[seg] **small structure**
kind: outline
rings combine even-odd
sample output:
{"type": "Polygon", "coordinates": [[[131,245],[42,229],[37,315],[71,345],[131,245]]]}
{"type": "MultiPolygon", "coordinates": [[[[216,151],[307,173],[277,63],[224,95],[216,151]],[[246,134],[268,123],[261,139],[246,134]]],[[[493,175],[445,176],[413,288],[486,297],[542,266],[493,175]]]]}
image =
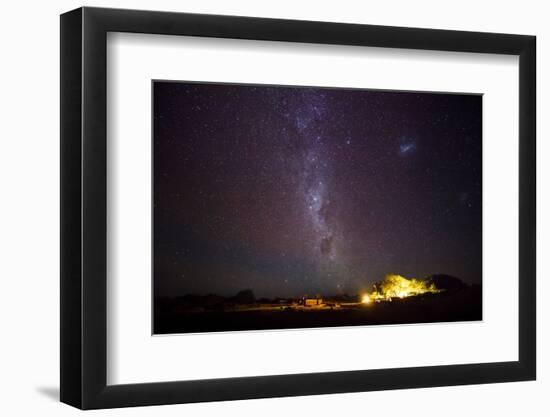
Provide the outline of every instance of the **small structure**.
{"type": "Polygon", "coordinates": [[[303,301],[303,305],[306,306],[312,307],[315,306],[319,306],[323,305],[323,301],[322,298],[304,298],[303,301]]]}

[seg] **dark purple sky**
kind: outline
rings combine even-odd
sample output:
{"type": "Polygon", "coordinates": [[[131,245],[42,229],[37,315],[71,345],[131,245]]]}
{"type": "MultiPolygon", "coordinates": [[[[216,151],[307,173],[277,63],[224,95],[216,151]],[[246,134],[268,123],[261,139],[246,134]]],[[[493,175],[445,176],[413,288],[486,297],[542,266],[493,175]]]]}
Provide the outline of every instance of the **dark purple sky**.
{"type": "Polygon", "coordinates": [[[477,95],[462,95],[246,85],[158,82],[153,84],[154,106],[154,283],[156,296],[175,296],[189,293],[230,295],[250,287],[258,297],[289,296],[320,293],[326,295],[342,293],[354,294],[391,273],[420,278],[435,273],[451,274],[467,282],[481,283],[481,237],[482,97],[477,95]]]}

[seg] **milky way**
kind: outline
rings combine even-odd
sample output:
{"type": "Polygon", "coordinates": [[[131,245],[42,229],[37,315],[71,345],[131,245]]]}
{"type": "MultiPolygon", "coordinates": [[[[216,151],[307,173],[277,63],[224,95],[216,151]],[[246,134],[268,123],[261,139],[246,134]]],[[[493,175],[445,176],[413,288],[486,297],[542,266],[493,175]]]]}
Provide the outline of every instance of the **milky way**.
{"type": "Polygon", "coordinates": [[[154,280],[156,295],[180,295],[189,293],[230,295],[249,287],[259,296],[295,296],[305,294],[357,293],[390,272],[419,278],[436,272],[455,275],[467,282],[481,282],[481,96],[471,95],[415,93],[338,89],[167,82],[154,82],[154,280]]]}

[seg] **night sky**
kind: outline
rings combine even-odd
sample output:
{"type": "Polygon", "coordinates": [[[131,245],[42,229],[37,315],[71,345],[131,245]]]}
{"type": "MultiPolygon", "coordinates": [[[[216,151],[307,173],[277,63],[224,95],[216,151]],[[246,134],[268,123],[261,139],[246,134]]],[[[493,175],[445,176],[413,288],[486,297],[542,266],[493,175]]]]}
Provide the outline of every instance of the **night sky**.
{"type": "Polygon", "coordinates": [[[155,296],[177,296],[190,293],[232,295],[243,289],[252,289],[257,297],[351,294],[367,289],[389,272],[418,278],[437,273],[451,274],[468,283],[481,283],[482,243],[481,171],[482,165],[482,97],[477,95],[394,92],[364,90],[167,82],[153,82],[154,108],[154,282],[155,296]]]}

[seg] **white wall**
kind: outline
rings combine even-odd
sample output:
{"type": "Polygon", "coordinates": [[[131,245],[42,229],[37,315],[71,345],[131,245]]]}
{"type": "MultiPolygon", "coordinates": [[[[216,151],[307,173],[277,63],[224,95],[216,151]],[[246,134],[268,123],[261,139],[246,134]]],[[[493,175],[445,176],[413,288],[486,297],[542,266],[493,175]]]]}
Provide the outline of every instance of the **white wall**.
{"type": "MultiPolygon", "coordinates": [[[[0,185],[2,198],[0,221],[0,276],[4,285],[0,301],[2,341],[0,345],[0,409],[3,415],[75,415],[78,411],[58,402],[58,312],[59,238],[58,234],[59,186],[58,126],[59,114],[59,13],[81,6],[79,1],[64,0],[55,2],[24,1],[3,3],[0,27],[2,85],[0,89],[1,122],[0,185]]],[[[319,20],[532,34],[538,35],[539,200],[539,213],[550,210],[550,190],[542,187],[550,177],[550,168],[540,162],[550,158],[550,147],[540,139],[549,133],[548,122],[542,119],[550,88],[543,75],[548,70],[550,29],[543,1],[525,0],[519,2],[466,0],[450,2],[421,0],[407,1],[312,1],[280,0],[267,2],[255,0],[207,0],[195,1],[157,0],[89,1],[86,5],[319,20]]],[[[318,415],[335,415],[340,413],[377,414],[404,414],[408,416],[521,415],[548,415],[550,408],[546,400],[550,387],[550,366],[544,352],[548,352],[550,329],[545,322],[550,315],[549,303],[543,304],[544,294],[549,291],[550,262],[543,256],[550,248],[550,222],[543,217],[539,222],[539,345],[539,378],[536,382],[321,396],[101,411],[99,415],[206,415],[275,415],[313,410],[318,415]]]]}

